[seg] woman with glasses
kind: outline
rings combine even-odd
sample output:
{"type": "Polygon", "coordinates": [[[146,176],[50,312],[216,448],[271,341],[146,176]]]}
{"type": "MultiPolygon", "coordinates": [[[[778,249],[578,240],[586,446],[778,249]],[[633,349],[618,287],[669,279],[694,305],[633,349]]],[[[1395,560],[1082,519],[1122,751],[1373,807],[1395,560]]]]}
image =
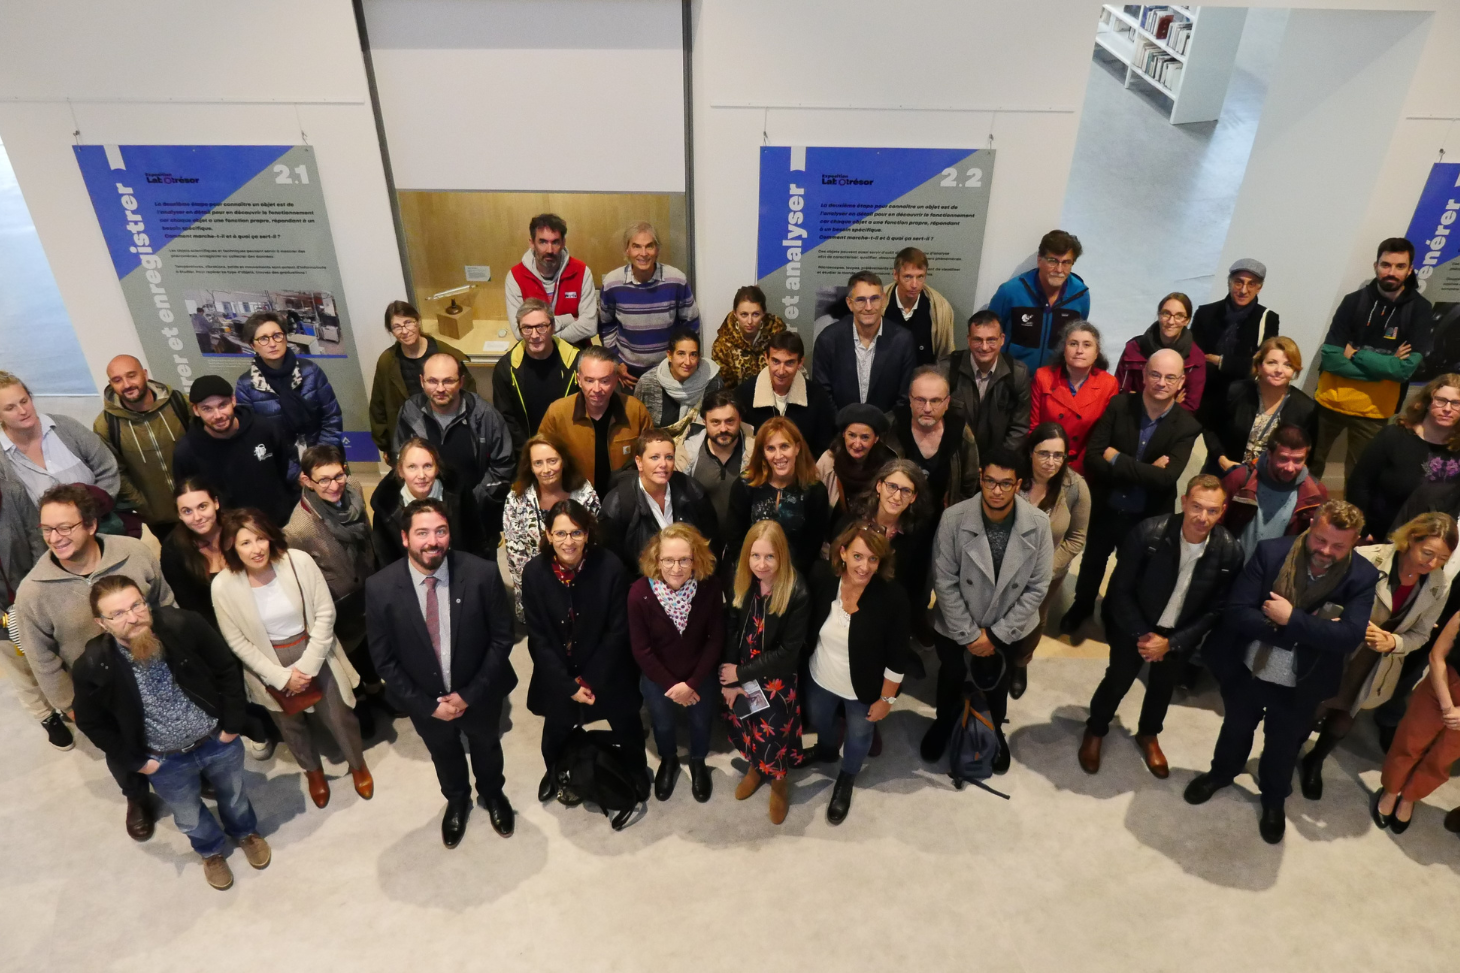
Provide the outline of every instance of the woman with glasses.
{"type": "Polygon", "coordinates": [[[342,442],[342,414],[333,389],[323,370],[311,360],[297,356],[288,339],[282,314],[271,311],[260,311],[250,315],[243,326],[242,335],[254,352],[253,364],[236,380],[235,397],[237,402],[248,406],[259,416],[271,417],[281,424],[289,440],[298,444],[299,450],[321,444],[339,446],[342,442]]]}
{"type": "Polygon", "coordinates": [[[779,316],[767,313],[767,301],[764,292],[754,284],[738,288],[732,301],[732,310],[720,327],[712,347],[711,358],[720,366],[720,376],[726,389],[732,390],[744,382],[753,382],[767,363],[769,341],[776,334],[786,330],[786,324],[779,316]]]}
{"type": "Polygon", "coordinates": [[[1460,479],[1460,373],[1446,373],[1430,381],[1409,403],[1395,422],[1382,428],[1361,454],[1346,485],[1346,498],[1364,513],[1367,536],[1383,539],[1392,528],[1395,516],[1415,489],[1425,482],[1448,482],[1460,479]]]}
{"type": "Polygon", "coordinates": [[[1086,441],[1095,424],[1119,389],[1118,381],[1106,370],[1108,364],[1101,350],[1100,331],[1088,321],[1077,321],[1067,327],[1057,343],[1063,354],[1058,361],[1037,369],[1031,384],[1031,428],[1052,420],[1065,429],[1069,437],[1069,467],[1083,475],[1086,441]]]}
{"type": "Polygon", "coordinates": [[[805,577],[820,556],[830,515],[826,488],[820,480],[808,445],[796,425],[784,417],[776,416],[764,422],[756,432],[752,455],[745,473],[731,488],[728,507],[724,564],[727,571],[740,561],[745,538],[752,524],[771,519],[780,525],[790,549],[791,564],[805,577]]]}
{"type": "Polygon", "coordinates": [[[452,345],[438,342],[434,337],[423,334],[419,311],[406,301],[392,301],[385,309],[384,318],[385,328],[396,341],[378,357],[371,393],[369,411],[372,439],[383,454],[393,463],[392,440],[401,408],[409,397],[421,391],[421,376],[424,362],[435,353],[446,353],[461,363],[462,391],[476,392],[475,381],[465,363],[465,356],[452,345]]]}
{"type": "Polygon", "coordinates": [[[504,508],[503,535],[517,619],[523,621],[521,594],[522,573],[527,563],[543,552],[543,541],[546,531],[546,512],[562,501],[571,499],[581,503],[588,512],[596,517],[600,514],[600,501],[595,489],[578,471],[565,447],[553,437],[538,433],[527,440],[520,454],[517,474],[504,508]]]}
{"type": "Polygon", "coordinates": [[[1254,466],[1263,454],[1273,433],[1281,426],[1294,425],[1304,430],[1310,443],[1315,442],[1317,434],[1317,408],[1314,400],[1294,384],[1303,368],[1301,351],[1293,340],[1282,335],[1265,340],[1252,359],[1252,376],[1232,383],[1227,388],[1225,401],[1220,409],[1213,408],[1211,421],[1207,423],[1204,435],[1208,456],[1206,471],[1222,475],[1242,464],[1254,466]]]}
{"type": "Polygon", "coordinates": [[[1157,320],[1144,333],[1128,342],[1118,363],[1115,374],[1121,392],[1142,391],[1144,383],[1144,365],[1158,349],[1169,348],[1176,350],[1184,360],[1185,383],[1177,399],[1188,411],[1197,412],[1202,399],[1206,377],[1206,355],[1196,344],[1189,328],[1192,312],[1192,302],[1186,294],[1175,292],[1163,298],[1158,306],[1157,320]]]}
{"type": "Polygon", "coordinates": [[[677,715],[683,712],[691,728],[688,759],[693,798],[702,804],[711,798],[712,782],[706,764],[713,718],[718,707],[716,669],[721,657],[724,635],[722,588],[714,575],[716,561],[704,536],[690,524],[674,523],[660,531],[640,555],[641,577],[629,588],[628,621],[632,651],[641,671],[640,685],[661,762],[654,781],[655,798],[668,801],[677,782],[679,764],[676,737],[677,715]]]}
{"type": "Polygon", "coordinates": [[[1009,685],[1009,697],[1019,699],[1027,688],[1027,667],[1042,637],[1050,609],[1057,599],[1072,561],[1084,549],[1092,505],[1088,486],[1084,478],[1069,466],[1069,434],[1056,422],[1043,422],[1028,437],[1026,448],[1030,461],[1031,476],[1021,493],[1024,499],[1048,515],[1054,550],[1052,576],[1048,592],[1039,608],[1039,624],[1019,645],[1012,661],[1009,685]]]}
{"type": "Polygon", "coordinates": [[[703,402],[724,387],[718,363],[701,355],[699,334],[686,328],[676,328],[670,335],[666,357],[656,366],[645,372],[634,386],[634,396],[644,403],[654,426],[677,437],[703,412],[703,402]]]}
{"type": "Polygon", "coordinates": [[[352,689],[360,681],[334,632],[335,610],[328,584],[313,558],[305,552],[289,550],[283,534],[257,509],[244,508],[223,513],[220,540],[227,567],[212,582],[213,603],[223,636],[242,664],[250,701],[268,709],[295,761],[304,772],[310,797],[318,808],[326,807],[331,791],[304,710],[286,711],[292,697],[318,690],[319,698],[310,708],[332,736],[349,766],[356,793],[368,801],[373,795],[373,780],[364,758],[361,729],[353,710],[356,700],[352,689]]]}
{"type": "Polygon", "coordinates": [[[402,538],[404,508],[413,501],[428,498],[439,500],[446,505],[453,549],[477,553],[481,543],[480,521],[472,509],[463,509],[454,482],[454,474],[448,469],[443,469],[439,452],[429,441],[414,437],[403,442],[393,468],[373,491],[370,503],[374,514],[372,541],[377,562],[382,568],[407,556],[402,538]]]}
{"type": "MultiPolygon", "coordinates": [[[[628,576],[618,558],[597,544],[597,523],[579,502],[570,499],[557,502],[547,513],[547,547],[523,569],[523,604],[533,669],[527,696],[527,710],[544,718],[540,749],[546,768],[538,790],[539,801],[557,800],[572,807],[582,799],[559,785],[556,765],[577,726],[607,719],[620,752],[647,795],[648,772],[640,713],[639,672],[631,652],[627,619],[628,576]]],[[[614,815],[611,825],[617,831],[629,822],[631,809],[614,815]]]]}

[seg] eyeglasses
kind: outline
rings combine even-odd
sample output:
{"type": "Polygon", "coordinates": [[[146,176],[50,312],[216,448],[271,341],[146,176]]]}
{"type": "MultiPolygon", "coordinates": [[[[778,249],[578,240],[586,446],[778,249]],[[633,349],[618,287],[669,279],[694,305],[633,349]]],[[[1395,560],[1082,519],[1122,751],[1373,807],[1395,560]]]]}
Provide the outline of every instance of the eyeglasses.
{"type": "Polygon", "coordinates": [[[79,527],[84,523],[79,521],[69,524],[58,524],[53,526],[41,524],[40,529],[43,537],[49,537],[54,535],[69,536],[79,527]]]}
{"type": "Polygon", "coordinates": [[[553,530],[550,534],[551,539],[560,542],[568,540],[583,540],[586,536],[586,532],[581,529],[576,529],[569,531],[553,530]]]}
{"type": "Polygon", "coordinates": [[[1158,314],[1159,320],[1185,321],[1189,320],[1189,316],[1184,312],[1171,312],[1162,310],[1158,314]]]}
{"type": "Polygon", "coordinates": [[[287,340],[285,335],[281,332],[278,333],[256,334],[253,339],[254,344],[262,343],[269,344],[283,342],[287,340]]]}
{"type": "Polygon", "coordinates": [[[310,477],[311,481],[318,486],[339,485],[344,484],[348,479],[348,473],[342,472],[333,476],[321,478],[310,477]]]}
{"type": "Polygon", "coordinates": [[[98,617],[110,622],[116,622],[128,615],[138,618],[146,618],[149,607],[144,600],[139,599],[127,608],[108,614],[102,614],[98,617]]]}
{"type": "Polygon", "coordinates": [[[554,325],[550,324],[532,325],[520,325],[519,330],[522,335],[533,335],[547,333],[553,331],[554,325]]]}
{"type": "Polygon", "coordinates": [[[884,480],[881,485],[895,496],[911,498],[916,495],[916,487],[903,486],[884,480]]]}
{"type": "Polygon", "coordinates": [[[687,568],[693,566],[693,557],[673,558],[661,557],[658,559],[661,567],[668,568],[687,568]]]}
{"type": "Polygon", "coordinates": [[[983,488],[990,492],[1008,492],[1014,489],[1017,481],[1013,480],[993,480],[984,476],[980,476],[980,482],[983,488]]]}

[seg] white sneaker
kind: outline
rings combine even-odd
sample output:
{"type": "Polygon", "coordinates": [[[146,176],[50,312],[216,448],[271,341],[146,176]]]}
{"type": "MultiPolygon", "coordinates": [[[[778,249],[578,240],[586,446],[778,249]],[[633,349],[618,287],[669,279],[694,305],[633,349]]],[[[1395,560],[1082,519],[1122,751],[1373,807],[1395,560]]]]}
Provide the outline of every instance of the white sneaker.
{"type": "Polygon", "coordinates": [[[250,757],[259,761],[264,761],[269,759],[273,756],[276,744],[272,739],[261,743],[246,737],[242,737],[244,748],[250,757]]]}

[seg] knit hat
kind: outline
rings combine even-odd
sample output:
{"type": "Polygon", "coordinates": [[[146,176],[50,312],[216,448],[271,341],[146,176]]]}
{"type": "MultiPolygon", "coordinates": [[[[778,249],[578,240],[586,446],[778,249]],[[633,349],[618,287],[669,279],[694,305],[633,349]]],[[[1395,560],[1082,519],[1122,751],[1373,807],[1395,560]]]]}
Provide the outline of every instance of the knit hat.
{"type": "Polygon", "coordinates": [[[196,405],[211,397],[220,396],[232,398],[234,394],[234,386],[222,377],[214,375],[203,375],[194,380],[189,390],[189,402],[196,405]]]}
{"type": "Polygon", "coordinates": [[[870,427],[881,439],[886,433],[890,425],[885,414],[872,405],[863,403],[852,403],[843,407],[837,414],[838,431],[844,431],[850,424],[862,424],[870,427]]]}
{"type": "Polygon", "coordinates": [[[1243,258],[1236,261],[1229,270],[1229,278],[1239,273],[1247,273],[1253,275],[1260,281],[1264,281],[1267,274],[1267,269],[1263,263],[1251,258],[1243,258]]]}

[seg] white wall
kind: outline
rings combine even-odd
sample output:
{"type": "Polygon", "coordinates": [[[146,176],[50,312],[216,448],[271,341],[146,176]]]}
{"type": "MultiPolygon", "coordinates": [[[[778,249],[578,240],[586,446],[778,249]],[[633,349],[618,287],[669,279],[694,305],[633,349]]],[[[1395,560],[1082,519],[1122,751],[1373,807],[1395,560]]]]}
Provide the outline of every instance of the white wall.
{"type": "Polygon", "coordinates": [[[350,0],[210,0],[206,4],[184,0],[0,0],[0,131],[91,372],[102,388],[106,361],[119,352],[141,353],[136,333],[71,148],[77,140],[92,144],[296,144],[306,140],[315,147],[347,304],[367,382],[389,336],[375,323],[381,306],[404,295],[404,285],[350,0]]]}
{"type": "Polygon", "coordinates": [[[366,0],[367,25],[395,183],[401,190],[684,192],[684,128],[681,6],[677,0],[366,0]]]}

